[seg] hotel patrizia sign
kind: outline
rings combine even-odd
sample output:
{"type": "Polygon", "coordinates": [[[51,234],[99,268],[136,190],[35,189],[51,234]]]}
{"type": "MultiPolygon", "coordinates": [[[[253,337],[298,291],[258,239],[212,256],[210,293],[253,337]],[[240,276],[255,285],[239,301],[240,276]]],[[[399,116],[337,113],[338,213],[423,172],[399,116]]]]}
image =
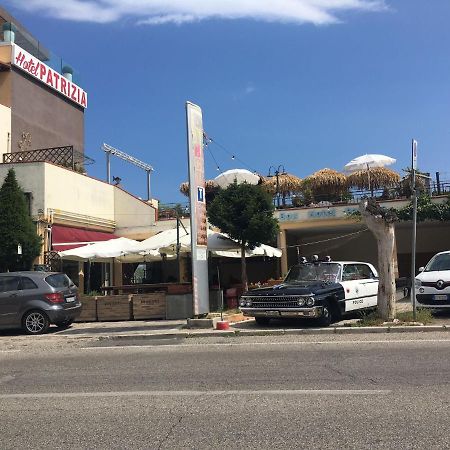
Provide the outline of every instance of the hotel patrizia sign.
{"type": "Polygon", "coordinates": [[[87,109],[87,93],[77,85],[32,55],[15,44],[13,45],[12,64],[59,93],[68,99],[82,107],[87,109]]]}

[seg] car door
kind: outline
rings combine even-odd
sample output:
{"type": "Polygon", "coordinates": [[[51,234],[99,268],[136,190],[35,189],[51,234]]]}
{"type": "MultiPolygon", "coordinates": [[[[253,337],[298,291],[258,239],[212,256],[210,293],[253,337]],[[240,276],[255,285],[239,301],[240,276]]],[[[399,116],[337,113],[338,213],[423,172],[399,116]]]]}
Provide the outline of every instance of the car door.
{"type": "Polygon", "coordinates": [[[0,325],[13,325],[17,324],[17,316],[20,304],[20,293],[19,289],[20,281],[20,277],[16,276],[2,276],[0,279],[0,325]]]}
{"type": "Polygon", "coordinates": [[[377,276],[372,269],[368,264],[358,264],[357,268],[362,277],[360,281],[365,297],[364,303],[364,307],[372,307],[377,306],[378,292],[378,285],[379,281],[377,276]]]}
{"type": "Polygon", "coordinates": [[[362,283],[363,279],[363,276],[360,271],[359,264],[355,263],[347,263],[349,264],[344,264],[342,274],[342,281],[341,283],[344,289],[345,297],[345,312],[361,309],[369,306],[366,299],[366,286],[362,283]]]}

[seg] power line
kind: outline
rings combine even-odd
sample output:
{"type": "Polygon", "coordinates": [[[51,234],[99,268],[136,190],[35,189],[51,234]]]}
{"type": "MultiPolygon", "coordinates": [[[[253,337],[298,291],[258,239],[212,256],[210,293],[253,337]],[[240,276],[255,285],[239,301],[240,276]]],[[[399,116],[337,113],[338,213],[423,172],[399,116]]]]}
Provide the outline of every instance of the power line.
{"type": "Polygon", "coordinates": [[[220,143],[215,139],[208,135],[204,131],[204,137],[207,143],[209,142],[214,144],[216,145],[225,152],[229,155],[230,155],[232,160],[236,160],[238,161],[251,171],[251,172],[258,173],[258,171],[253,168],[235,154],[229,151],[225,146],[220,143]]]}
{"type": "Polygon", "coordinates": [[[344,235],[339,236],[322,240],[314,242],[299,244],[286,246],[286,248],[296,248],[304,246],[308,246],[317,244],[331,241],[341,239],[352,236],[368,231],[368,228],[365,228],[365,229],[355,232],[344,235]]]}

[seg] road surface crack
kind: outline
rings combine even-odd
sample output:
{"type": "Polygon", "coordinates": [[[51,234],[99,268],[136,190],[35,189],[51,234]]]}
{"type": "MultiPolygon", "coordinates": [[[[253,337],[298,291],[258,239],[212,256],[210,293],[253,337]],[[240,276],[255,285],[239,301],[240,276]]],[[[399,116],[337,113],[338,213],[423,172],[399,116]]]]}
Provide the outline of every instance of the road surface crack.
{"type": "Polygon", "coordinates": [[[174,423],[171,427],[166,435],[161,441],[158,446],[158,450],[160,450],[165,442],[167,442],[169,439],[173,434],[175,429],[181,422],[183,418],[183,416],[180,416],[177,422],[174,423]]]}

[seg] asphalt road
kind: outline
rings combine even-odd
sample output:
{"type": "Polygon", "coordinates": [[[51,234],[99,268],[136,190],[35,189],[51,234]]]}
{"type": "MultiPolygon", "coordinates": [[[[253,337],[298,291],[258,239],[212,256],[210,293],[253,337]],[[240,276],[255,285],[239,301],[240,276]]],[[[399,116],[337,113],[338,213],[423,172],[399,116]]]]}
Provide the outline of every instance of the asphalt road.
{"type": "Polygon", "coordinates": [[[119,449],[247,448],[396,449],[438,449],[449,448],[450,394],[450,334],[416,333],[409,335],[325,336],[194,339],[179,341],[151,341],[139,346],[97,346],[96,341],[60,342],[53,340],[26,341],[27,345],[0,347],[0,449],[36,448],[119,449]]]}

